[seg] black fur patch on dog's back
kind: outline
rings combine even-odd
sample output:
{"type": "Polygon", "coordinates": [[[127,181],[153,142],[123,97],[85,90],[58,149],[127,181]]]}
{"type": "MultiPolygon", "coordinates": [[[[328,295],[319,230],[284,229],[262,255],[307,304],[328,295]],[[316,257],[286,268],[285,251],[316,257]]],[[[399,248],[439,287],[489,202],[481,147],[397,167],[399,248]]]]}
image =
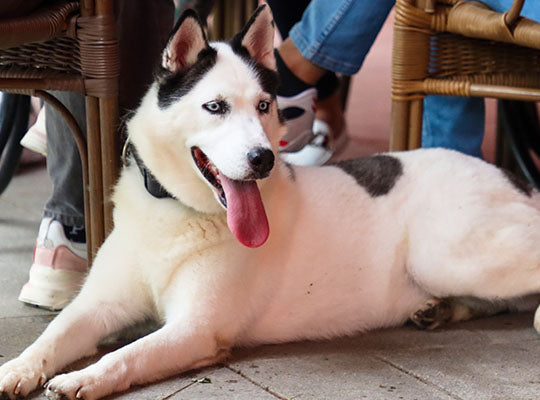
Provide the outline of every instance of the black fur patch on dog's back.
{"type": "Polygon", "coordinates": [[[366,190],[372,197],[376,197],[388,194],[394,186],[403,173],[403,167],[401,162],[398,158],[388,155],[375,155],[373,156],[365,157],[349,160],[340,161],[329,165],[338,167],[348,174],[355,178],[356,182],[366,190]]]}
{"type": "Polygon", "coordinates": [[[169,106],[174,102],[189,92],[217,62],[217,52],[213,47],[208,47],[199,52],[196,62],[190,67],[185,70],[175,73],[173,73],[166,69],[160,66],[157,74],[157,78],[159,83],[158,96],[158,104],[160,108],[165,108],[169,106]]]}
{"type": "Polygon", "coordinates": [[[533,187],[529,183],[520,177],[516,175],[507,169],[501,168],[501,170],[510,183],[520,192],[528,197],[532,197],[533,187]]]}

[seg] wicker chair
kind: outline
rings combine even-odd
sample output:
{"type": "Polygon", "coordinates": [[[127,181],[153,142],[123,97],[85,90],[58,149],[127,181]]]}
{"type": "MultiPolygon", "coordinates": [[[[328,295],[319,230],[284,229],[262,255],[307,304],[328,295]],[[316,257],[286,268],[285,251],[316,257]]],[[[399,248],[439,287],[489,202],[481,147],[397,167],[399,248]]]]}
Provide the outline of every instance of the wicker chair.
{"type": "Polygon", "coordinates": [[[119,59],[112,0],[107,0],[62,1],[48,2],[28,15],[9,19],[0,19],[0,91],[36,96],[47,102],[63,115],[73,132],[81,157],[84,185],[85,214],[87,231],[88,256],[90,261],[112,226],[112,207],[109,200],[111,188],[117,176],[119,156],[116,131],[118,116],[118,90],[117,79],[119,68],[119,59]],[[77,92],[86,96],[87,140],[83,135],[73,116],[56,98],[49,94],[47,90],[57,90],[77,92]]]}
{"type": "Polygon", "coordinates": [[[492,11],[479,2],[467,2],[455,0],[397,0],[395,9],[394,42],[392,65],[392,128],[390,146],[392,150],[414,149],[421,146],[423,98],[430,94],[451,96],[486,97],[515,100],[540,101],[540,24],[519,16],[525,0],[515,0],[510,10],[503,14],[492,11]]]}

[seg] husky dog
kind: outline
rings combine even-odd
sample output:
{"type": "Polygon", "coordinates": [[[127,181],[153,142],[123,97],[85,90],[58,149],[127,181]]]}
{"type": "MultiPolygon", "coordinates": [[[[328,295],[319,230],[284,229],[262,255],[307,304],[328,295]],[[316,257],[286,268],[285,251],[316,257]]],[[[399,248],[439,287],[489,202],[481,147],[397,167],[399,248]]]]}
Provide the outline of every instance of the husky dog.
{"type": "Polygon", "coordinates": [[[268,6],[261,6],[242,31],[228,43],[208,43],[198,17],[192,11],[182,15],[163,53],[161,71],[128,125],[131,154],[114,191],[114,229],[99,251],[80,294],[51,323],[43,334],[17,358],[0,366],[0,394],[11,399],[25,395],[46,382],[49,398],[95,399],[126,388],[215,363],[227,356],[233,346],[328,338],[403,324],[409,317],[427,327],[517,305],[524,298],[540,294],[540,194],[484,161],[441,149],[382,154],[321,167],[292,167],[274,157],[283,128],[276,103],[277,79],[273,54],[273,20],[268,6]],[[150,316],[164,323],[161,328],[109,354],[82,370],[54,376],[70,362],[94,354],[101,338],[150,316]]]}

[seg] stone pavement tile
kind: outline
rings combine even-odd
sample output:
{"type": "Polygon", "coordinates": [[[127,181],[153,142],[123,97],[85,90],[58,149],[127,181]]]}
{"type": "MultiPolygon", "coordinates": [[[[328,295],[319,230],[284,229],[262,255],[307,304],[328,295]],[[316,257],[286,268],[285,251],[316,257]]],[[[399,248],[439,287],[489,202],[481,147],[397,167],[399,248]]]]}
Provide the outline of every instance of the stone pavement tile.
{"type": "Polygon", "coordinates": [[[0,263],[0,324],[5,325],[11,324],[11,317],[21,317],[43,315],[47,315],[52,314],[48,311],[24,304],[17,299],[21,288],[28,279],[28,270],[31,265],[19,265],[9,262],[4,262],[3,259],[0,263]]]}
{"type": "Polygon", "coordinates": [[[266,390],[227,368],[220,368],[209,371],[204,370],[195,375],[195,379],[199,379],[207,377],[212,381],[209,383],[193,383],[183,390],[170,397],[171,400],[206,400],[210,399],[215,400],[270,400],[278,398],[266,391],[266,390]]]}
{"type": "Polygon", "coordinates": [[[380,352],[395,351],[396,349],[427,348],[437,348],[447,346],[459,346],[461,342],[465,340],[469,343],[483,344],[487,339],[477,331],[463,328],[456,325],[449,325],[443,328],[430,331],[420,330],[411,324],[403,327],[390,329],[383,329],[358,335],[353,339],[349,345],[351,350],[364,353],[366,352],[379,354],[380,352]]]}
{"type": "Polygon", "coordinates": [[[25,305],[17,300],[20,289],[28,279],[28,273],[32,260],[33,246],[39,223],[39,219],[34,216],[29,217],[26,211],[18,209],[0,202],[0,289],[0,317],[14,317],[46,314],[46,311],[25,305]],[[14,219],[6,218],[10,213],[14,219]]]}
{"type": "Polygon", "coordinates": [[[421,379],[446,390],[454,395],[456,399],[471,400],[502,400],[510,399],[515,400],[540,399],[540,341],[526,341],[522,343],[500,344],[475,344],[463,343],[463,347],[449,347],[407,351],[401,350],[389,355],[383,355],[387,362],[421,379]]]}
{"type": "Polygon", "coordinates": [[[0,317],[0,365],[11,359],[19,355],[23,350],[37,339],[52,319],[54,315],[51,314],[47,315],[41,315],[28,317],[12,318],[8,318],[0,317]]]}
{"type": "Polygon", "coordinates": [[[169,399],[176,394],[189,387],[196,384],[191,380],[212,375],[216,368],[206,368],[208,369],[193,372],[189,372],[178,376],[174,376],[160,381],[141,386],[135,386],[129,389],[128,391],[107,396],[105,400],[154,400],[169,399]]]}
{"type": "MultiPolygon", "coordinates": [[[[171,400],[205,400],[210,399],[221,400],[271,400],[277,398],[255,384],[225,367],[219,366],[204,369],[187,373],[143,386],[134,386],[125,392],[109,395],[103,400],[160,400],[164,399],[171,400]],[[205,378],[210,379],[207,384],[205,378]]],[[[37,390],[31,395],[30,400],[44,400],[45,396],[42,390],[37,390]]],[[[86,363],[81,363],[81,368],[86,363]]]]}
{"type": "Polygon", "coordinates": [[[465,323],[457,324],[458,326],[475,332],[488,339],[490,343],[517,343],[525,341],[540,341],[540,335],[533,329],[534,312],[527,312],[525,313],[514,313],[502,314],[497,316],[471,321],[465,323]]]}
{"type": "Polygon", "coordinates": [[[445,391],[417,379],[385,362],[371,356],[372,350],[362,348],[362,340],[357,337],[326,342],[307,342],[268,346],[252,349],[243,349],[236,352],[235,359],[230,366],[258,384],[285,398],[322,400],[329,399],[453,399],[445,391]]]}
{"type": "Polygon", "coordinates": [[[5,254],[11,254],[21,250],[21,246],[33,246],[33,242],[38,232],[39,224],[41,219],[40,214],[34,214],[24,209],[10,203],[0,198],[0,237],[3,239],[0,242],[0,249],[2,256],[5,254]]]}
{"type": "Polygon", "coordinates": [[[52,185],[46,170],[42,165],[36,167],[26,168],[21,171],[14,177],[5,191],[1,196],[2,200],[19,208],[25,210],[34,215],[39,219],[41,216],[45,202],[52,192],[52,185]]]}
{"type": "Polygon", "coordinates": [[[44,167],[27,170],[15,177],[0,198],[0,289],[0,318],[39,315],[47,315],[46,311],[24,305],[17,300],[18,295],[21,288],[28,278],[28,273],[32,260],[34,242],[38,229],[44,202],[50,192],[50,183],[44,167]]]}

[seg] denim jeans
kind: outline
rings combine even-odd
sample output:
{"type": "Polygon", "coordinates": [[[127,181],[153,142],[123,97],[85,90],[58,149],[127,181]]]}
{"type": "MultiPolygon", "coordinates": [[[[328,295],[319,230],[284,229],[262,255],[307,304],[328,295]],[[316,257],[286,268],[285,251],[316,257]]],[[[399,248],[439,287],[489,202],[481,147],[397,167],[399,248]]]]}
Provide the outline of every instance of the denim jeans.
{"type": "MultiPolygon", "coordinates": [[[[121,115],[137,107],[152,79],[154,70],[159,60],[172,26],[174,15],[174,5],[172,0],[117,0],[115,3],[117,19],[117,30],[120,52],[119,103],[121,115]]],[[[61,116],[50,107],[46,106],[47,156],[47,169],[53,184],[53,191],[44,208],[44,216],[53,218],[68,226],[84,226],[84,207],[81,162],[71,131],[61,116]]],[[[86,132],[85,109],[85,101],[83,96],[69,92],[54,92],[53,94],[71,111],[83,131],[86,132]]]]}
{"type": "Polygon", "coordinates": [[[306,9],[300,21],[294,25],[289,34],[290,38],[305,58],[325,69],[348,75],[354,75],[360,69],[365,57],[394,4],[396,0],[379,0],[375,2],[364,0],[312,0],[306,9]]]}
{"type": "MultiPolygon", "coordinates": [[[[375,2],[364,0],[315,0],[310,3],[299,22],[291,29],[289,36],[304,57],[322,68],[348,75],[355,74],[360,68],[374,40],[394,3],[390,0],[379,0],[375,2]]],[[[454,149],[475,156],[481,157],[481,146],[484,130],[484,100],[477,98],[465,98],[438,96],[427,96],[424,102],[424,111],[422,138],[422,147],[444,147],[454,149]]],[[[540,7],[536,0],[527,0],[521,14],[536,21],[540,20],[540,7]]],[[[509,9],[513,0],[483,0],[486,4],[496,11],[503,12],[509,9]]]]}

